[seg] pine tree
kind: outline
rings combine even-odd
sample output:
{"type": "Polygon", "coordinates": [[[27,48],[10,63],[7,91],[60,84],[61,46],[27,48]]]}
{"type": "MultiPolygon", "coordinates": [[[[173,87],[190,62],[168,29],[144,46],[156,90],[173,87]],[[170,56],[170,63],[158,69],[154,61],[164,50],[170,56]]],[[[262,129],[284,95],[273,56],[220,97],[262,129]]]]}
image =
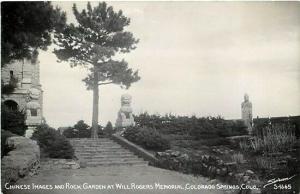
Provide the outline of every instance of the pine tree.
{"type": "Polygon", "coordinates": [[[21,60],[25,58],[35,60],[38,55],[38,49],[46,50],[51,43],[51,33],[58,31],[64,27],[66,20],[65,13],[58,8],[53,8],[50,2],[7,2],[1,2],[1,67],[15,60],[21,60]]]}
{"type": "Polygon", "coordinates": [[[77,25],[73,24],[66,26],[63,32],[55,36],[57,45],[60,47],[54,51],[59,60],[64,61],[68,61],[72,67],[79,66],[89,67],[91,73],[83,80],[86,84],[88,89],[93,89],[93,106],[92,129],[92,138],[97,138],[98,122],[99,85],[116,84],[124,88],[128,89],[132,83],[138,81],[140,78],[137,71],[133,71],[125,60],[117,60],[113,57],[118,53],[126,53],[132,50],[138,42],[138,40],[134,38],[132,33],[124,30],[124,28],[130,24],[130,19],[124,16],[120,9],[117,13],[111,6],[107,6],[106,2],[101,2],[95,7],[93,9],[90,3],[87,4],[87,10],[83,9],[80,13],[74,3],[73,8],[73,12],[78,23],[77,25]]]}

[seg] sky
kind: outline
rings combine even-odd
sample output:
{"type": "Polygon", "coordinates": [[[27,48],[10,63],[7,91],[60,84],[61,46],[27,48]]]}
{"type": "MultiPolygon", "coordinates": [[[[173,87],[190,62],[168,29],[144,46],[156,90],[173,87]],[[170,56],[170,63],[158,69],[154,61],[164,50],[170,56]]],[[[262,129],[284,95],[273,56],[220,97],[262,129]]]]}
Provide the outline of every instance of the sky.
{"type": "MultiPolygon", "coordinates": [[[[139,70],[141,80],[133,84],[130,89],[125,90],[116,85],[109,85],[101,86],[99,90],[99,124],[104,125],[110,120],[114,125],[120,106],[120,96],[125,93],[132,95],[132,107],[135,114],[147,111],[152,114],[161,114],[172,113],[178,115],[215,116],[221,115],[226,119],[241,119],[241,105],[244,94],[247,92],[253,105],[253,116],[258,117],[300,115],[300,2],[161,2],[107,2],[117,10],[122,9],[124,14],[131,19],[131,23],[127,30],[133,33],[135,37],[140,39],[136,49],[126,55],[122,55],[131,68],[139,70]]],[[[79,67],[71,68],[69,64],[65,62],[58,63],[56,57],[52,52],[53,45],[45,52],[41,51],[39,56],[41,72],[41,82],[44,93],[43,113],[49,125],[54,127],[73,126],[78,120],[82,120],[91,125],[92,111],[92,92],[87,90],[82,80],[87,74],[87,69],[79,67]]],[[[75,19],[72,13],[72,2],[52,2],[67,12],[67,19],[68,23],[74,23],[75,19]]],[[[80,10],[86,7],[86,2],[75,2],[80,10]]],[[[98,4],[94,1],[93,6],[98,4]]]]}

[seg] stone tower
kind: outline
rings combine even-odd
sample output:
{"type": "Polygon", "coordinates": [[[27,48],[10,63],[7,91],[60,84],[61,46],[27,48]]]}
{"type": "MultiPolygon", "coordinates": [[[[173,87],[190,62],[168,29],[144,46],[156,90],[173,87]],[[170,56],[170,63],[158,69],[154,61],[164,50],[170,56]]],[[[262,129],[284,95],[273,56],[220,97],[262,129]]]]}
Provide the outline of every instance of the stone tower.
{"type": "Polygon", "coordinates": [[[131,103],[132,99],[131,95],[127,94],[123,94],[121,97],[121,107],[118,113],[118,115],[115,126],[118,127],[126,127],[135,125],[134,119],[132,113],[131,103]]]}
{"type": "Polygon", "coordinates": [[[247,127],[250,134],[251,134],[252,130],[252,104],[249,100],[249,98],[248,94],[245,94],[244,96],[244,100],[241,105],[241,109],[242,119],[247,127]]]}
{"type": "Polygon", "coordinates": [[[37,125],[41,124],[42,120],[43,112],[43,92],[41,88],[40,79],[40,70],[38,61],[34,62],[30,60],[19,60],[21,61],[16,61],[10,64],[5,65],[1,70],[1,79],[4,85],[8,85],[14,82],[17,86],[14,91],[10,94],[2,94],[2,101],[5,106],[11,109],[22,111],[26,113],[26,124],[28,128],[26,132],[25,136],[30,137],[37,125]]]}

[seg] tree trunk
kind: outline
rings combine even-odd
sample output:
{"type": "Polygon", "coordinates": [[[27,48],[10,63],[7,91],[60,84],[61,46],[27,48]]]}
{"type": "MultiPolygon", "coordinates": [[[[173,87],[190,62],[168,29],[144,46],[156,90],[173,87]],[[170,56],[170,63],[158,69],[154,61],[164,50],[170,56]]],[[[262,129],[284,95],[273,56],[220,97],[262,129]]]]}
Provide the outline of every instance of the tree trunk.
{"type": "Polygon", "coordinates": [[[98,74],[95,70],[94,72],[94,76],[93,93],[93,108],[92,121],[91,138],[98,138],[98,115],[99,107],[98,109],[99,100],[99,96],[98,79],[98,74]]]}

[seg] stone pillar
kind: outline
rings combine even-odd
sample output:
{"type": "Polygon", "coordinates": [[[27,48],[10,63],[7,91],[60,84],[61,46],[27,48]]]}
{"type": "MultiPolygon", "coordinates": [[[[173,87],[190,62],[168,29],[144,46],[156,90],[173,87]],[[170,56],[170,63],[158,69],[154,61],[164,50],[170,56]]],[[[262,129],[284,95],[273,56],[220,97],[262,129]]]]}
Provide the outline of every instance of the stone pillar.
{"type": "Polygon", "coordinates": [[[248,129],[249,134],[253,133],[252,132],[252,104],[249,100],[249,98],[248,94],[245,94],[244,97],[244,102],[242,102],[241,107],[241,113],[242,119],[247,127],[248,129]]]}

